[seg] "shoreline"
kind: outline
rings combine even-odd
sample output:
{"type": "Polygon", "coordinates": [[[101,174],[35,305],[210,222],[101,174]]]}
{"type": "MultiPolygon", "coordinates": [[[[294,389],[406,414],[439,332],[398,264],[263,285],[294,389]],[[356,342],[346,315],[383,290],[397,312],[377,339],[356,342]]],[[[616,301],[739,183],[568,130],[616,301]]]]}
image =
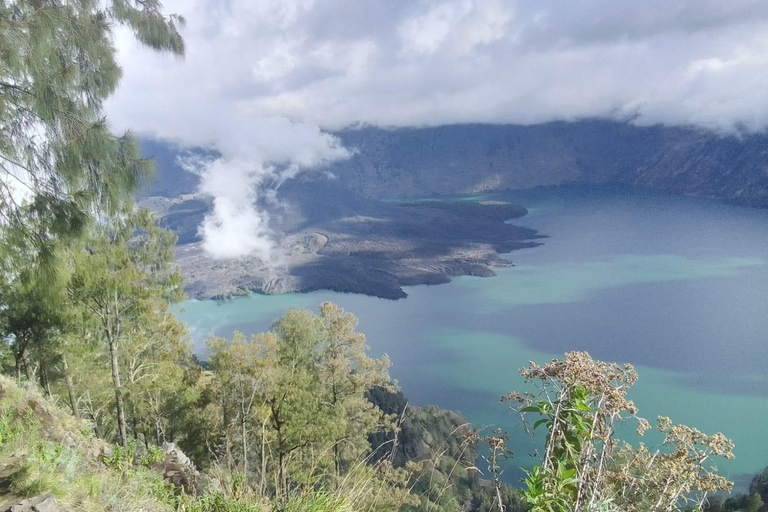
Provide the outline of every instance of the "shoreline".
{"type": "Polygon", "coordinates": [[[407,298],[406,286],[447,284],[456,276],[494,277],[494,269],[514,266],[503,254],[542,245],[537,241],[546,237],[534,230],[507,223],[528,214],[524,207],[497,201],[426,201],[394,204],[375,203],[379,211],[331,219],[286,235],[280,240],[278,248],[282,265],[269,267],[255,257],[224,261],[213,260],[206,255],[199,241],[178,245],[176,249],[176,262],[180,265],[189,297],[200,300],[222,300],[255,293],[266,295],[310,292],[320,290],[359,294],[393,300],[407,298]]]}

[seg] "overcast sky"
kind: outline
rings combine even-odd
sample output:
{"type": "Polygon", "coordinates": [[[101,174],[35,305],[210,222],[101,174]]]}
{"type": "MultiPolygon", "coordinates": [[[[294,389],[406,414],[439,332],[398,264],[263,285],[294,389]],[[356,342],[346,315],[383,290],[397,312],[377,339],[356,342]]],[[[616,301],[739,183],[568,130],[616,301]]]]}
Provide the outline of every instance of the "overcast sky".
{"type": "MultiPolygon", "coordinates": [[[[112,125],[118,130],[127,128],[192,145],[215,145],[225,156],[216,166],[215,197],[222,197],[222,185],[248,180],[257,190],[265,175],[275,174],[269,162],[293,163],[292,172],[346,155],[335,140],[322,132],[359,123],[387,126],[419,126],[474,122],[527,124],[594,117],[628,120],[637,124],[693,125],[720,130],[763,130],[768,124],[768,1],[764,0],[307,0],[166,0],[165,11],[183,14],[189,22],[184,32],[188,55],[182,60],[141,48],[125,32],[116,33],[124,75],[121,88],[107,107],[112,125]]],[[[253,198],[233,190],[242,205],[253,198]]],[[[254,229],[263,229],[264,217],[254,229]]]]}
{"type": "Polygon", "coordinates": [[[189,22],[183,33],[188,47],[186,60],[154,55],[120,36],[118,44],[125,74],[122,87],[109,108],[114,125],[183,138],[219,139],[223,133],[240,129],[237,123],[274,117],[335,129],[359,122],[386,126],[431,125],[466,122],[531,123],[598,116],[632,120],[640,124],[694,124],[708,127],[762,129],[768,121],[768,2],[761,0],[577,0],[428,0],[167,0],[164,10],[184,14],[189,22]]]}

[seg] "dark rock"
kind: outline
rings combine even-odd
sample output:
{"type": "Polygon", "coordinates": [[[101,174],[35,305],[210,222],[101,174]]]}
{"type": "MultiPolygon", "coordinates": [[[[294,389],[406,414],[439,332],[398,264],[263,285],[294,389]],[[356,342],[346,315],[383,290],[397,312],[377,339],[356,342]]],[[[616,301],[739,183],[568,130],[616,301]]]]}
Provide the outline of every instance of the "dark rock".
{"type": "Polygon", "coordinates": [[[22,501],[14,505],[1,512],[59,512],[60,508],[54,496],[50,494],[47,494],[36,497],[27,499],[22,501]]]}
{"type": "Polygon", "coordinates": [[[407,296],[402,286],[447,283],[453,276],[466,275],[489,277],[496,275],[491,268],[511,265],[498,254],[538,245],[533,239],[542,238],[532,230],[508,224],[505,220],[523,215],[527,212],[522,206],[501,202],[465,202],[433,201],[399,204],[367,199],[323,178],[307,177],[286,182],[280,189],[280,198],[287,205],[285,214],[279,218],[282,228],[289,229],[278,250],[284,262],[280,268],[270,267],[253,258],[215,262],[207,257],[199,244],[179,245],[176,260],[181,266],[189,295],[199,299],[215,298],[225,300],[242,294],[246,290],[269,295],[325,289],[341,292],[366,294],[389,299],[401,299],[407,296]]]}
{"type": "Polygon", "coordinates": [[[161,472],[166,480],[173,485],[175,490],[179,493],[183,492],[188,495],[197,496],[203,494],[203,481],[193,462],[173,443],[164,442],[163,447],[166,457],[164,462],[161,466],[161,472]]]}

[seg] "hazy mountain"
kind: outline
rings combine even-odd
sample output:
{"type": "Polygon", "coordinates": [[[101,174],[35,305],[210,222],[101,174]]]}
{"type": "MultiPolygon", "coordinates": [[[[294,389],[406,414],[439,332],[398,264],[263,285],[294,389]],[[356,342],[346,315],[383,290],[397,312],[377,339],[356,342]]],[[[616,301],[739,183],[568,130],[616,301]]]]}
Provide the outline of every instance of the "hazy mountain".
{"type": "Polygon", "coordinates": [[[699,130],[661,127],[638,127],[628,124],[600,121],[582,121],[571,123],[562,122],[528,126],[500,125],[457,125],[432,128],[409,128],[390,130],[367,128],[348,130],[337,133],[346,146],[358,150],[351,160],[335,164],[331,169],[347,187],[370,197],[382,198],[423,196],[434,194],[461,194],[569,183],[615,183],[653,188],[673,193],[718,197],[730,202],[768,207],[768,135],[724,136],[699,130]]]}
{"type": "MultiPolygon", "coordinates": [[[[714,197],[741,204],[768,207],[768,135],[725,136],[694,129],[636,126],[608,121],[581,121],[570,123],[562,122],[528,126],[506,125],[456,125],[431,128],[405,128],[388,130],[377,128],[348,129],[336,133],[346,146],[357,151],[351,159],[333,164],[329,169],[344,186],[367,197],[382,199],[469,193],[571,183],[615,183],[653,188],[673,193],[714,197]]],[[[183,170],[176,157],[178,149],[153,141],[144,141],[144,155],[156,157],[159,171],[156,183],[145,189],[144,194],[171,197],[194,192],[199,178],[183,170]]]]}
{"type": "MultiPolygon", "coordinates": [[[[176,197],[183,194],[191,194],[195,192],[200,182],[199,176],[184,169],[181,158],[191,153],[172,143],[150,138],[141,139],[142,157],[152,159],[155,164],[155,172],[153,177],[140,188],[139,195],[143,197],[155,196],[170,197],[176,197]]],[[[210,155],[214,153],[200,149],[192,151],[200,155],[210,155]]]]}

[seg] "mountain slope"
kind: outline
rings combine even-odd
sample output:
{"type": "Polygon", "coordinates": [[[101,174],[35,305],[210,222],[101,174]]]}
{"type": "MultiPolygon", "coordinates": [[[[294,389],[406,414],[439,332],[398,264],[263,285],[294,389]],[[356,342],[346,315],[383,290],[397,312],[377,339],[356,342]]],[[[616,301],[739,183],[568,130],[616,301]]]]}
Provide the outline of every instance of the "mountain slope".
{"type": "Polygon", "coordinates": [[[665,192],[713,197],[740,204],[768,207],[768,135],[724,136],[693,129],[636,126],[608,121],[582,121],[571,123],[560,122],[529,126],[501,125],[465,125],[387,130],[376,128],[351,129],[335,133],[346,146],[357,151],[351,159],[334,164],[330,169],[347,187],[369,197],[381,198],[426,196],[434,194],[472,194],[490,190],[512,189],[573,183],[612,183],[654,188],[665,192]]]}
{"type": "MultiPolygon", "coordinates": [[[[161,475],[142,466],[131,468],[126,452],[95,437],[86,422],[78,420],[46,399],[35,389],[23,389],[10,379],[0,375],[0,511],[29,499],[33,503],[39,500],[44,501],[37,506],[37,510],[54,511],[57,503],[61,510],[96,511],[108,510],[119,511],[139,510],[160,512],[173,510],[161,475]]],[[[22,506],[16,510],[36,510],[22,506]]]]}
{"type": "MultiPolygon", "coordinates": [[[[768,135],[723,136],[702,130],[656,126],[644,127],[608,121],[591,120],[568,123],[558,122],[531,126],[470,124],[422,128],[385,129],[369,127],[334,132],[354,154],[349,160],[334,163],[327,169],[338,177],[344,186],[367,197],[385,199],[476,193],[486,191],[577,183],[619,184],[651,188],[672,193],[712,197],[739,204],[768,208],[768,135]]],[[[141,195],[172,197],[195,192],[200,178],[184,170],[177,157],[182,153],[176,146],[152,140],[144,140],[144,156],[156,158],[158,170],[154,183],[145,187],[141,195]]]]}

